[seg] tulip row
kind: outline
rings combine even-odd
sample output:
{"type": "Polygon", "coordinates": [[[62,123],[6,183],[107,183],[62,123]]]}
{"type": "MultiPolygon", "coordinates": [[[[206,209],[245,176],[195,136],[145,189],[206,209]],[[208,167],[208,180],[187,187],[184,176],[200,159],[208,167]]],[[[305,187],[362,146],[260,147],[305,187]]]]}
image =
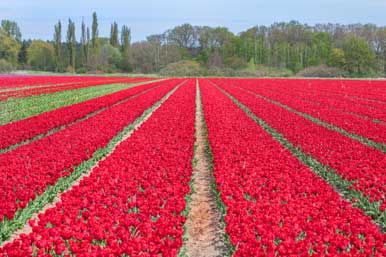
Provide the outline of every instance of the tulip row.
{"type": "Polygon", "coordinates": [[[194,79],[183,85],[162,104],[140,128],[118,146],[113,153],[104,160],[86,177],[76,186],[62,195],[61,200],[55,207],[38,216],[39,222],[30,222],[32,231],[0,249],[0,256],[24,256],[28,255],[41,256],[51,255],[68,256],[175,256],[182,243],[183,224],[185,219],[181,214],[186,206],[184,197],[189,191],[189,182],[192,172],[191,161],[193,157],[195,106],[195,95],[194,79]]]}
{"type": "MultiPolygon", "coordinates": [[[[232,81],[227,82],[249,90],[261,96],[281,103],[300,112],[304,113],[323,121],[343,129],[349,133],[353,133],[364,137],[379,143],[386,145],[386,129],[385,125],[373,122],[373,121],[356,116],[337,110],[332,109],[326,105],[323,101],[318,104],[311,101],[305,101],[288,94],[285,92],[281,92],[276,89],[263,88],[257,85],[256,80],[250,80],[250,83],[240,83],[240,81],[232,81]]],[[[379,110],[379,113],[384,117],[376,116],[377,118],[386,119],[386,113],[379,110]]],[[[350,106],[350,104],[346,104],[346,106],[350,106]]]]}
{"type": "MultiPolygon", "coordinates": [[[[279,93],[289,95],[301,100],[308,101],[324,106],[328,106],[332,109],[339,110],[346,113],[355,115],[376,121],[382,121],[386,122],[386,115],[383,110],[386,108],[386,104],[378,104],[378,107],[376,104],[369,102],[361,103],[358,99],[354,99],[342,96],[335,94],[330,94],[334,92],[335,88],[333,87],[330,88],[329,94],[324,93],[319,91],[318,88],[296,88],[296,84],[289,91],[287,86],[284,83],[279,85],[276,84],[274,89],[266,85],[261,85],[259,82],[259,87],[266,89],[272,90],[279,93]]],[[[386,82],[384,87],[386,88],[386,82]]]]}
{"type": "Polygon", "coordinates": [[[161,82],[157,83],[151,83],[136,87],[124,90],[76,104],[64,107],[19,121],[0,126],[0,149],[4,149],[14,145],[38,136],[40,138],[48,133],[56,132],[76,122],[80,119],[85,119],[98,113],[115,104],[117,104],[133,96],[146,90],[162,84],[161,82]]]}
{"type": "Polygon", "coordinates": [[[353,104],[353,106],[358,105],[368,109],[383,110],[385,109],[386,101],[385,89],[386,85],[386,81],[366,81],[362,80],[358,81],[341,81],[337,80],[325,81],[316,81],[319,83],[310,82],[304,79],[303,83],[296,85],[292,82],[290,86],[295,88],[299,88],[300,92],[311,92],[319,96],[323,96],[329,98],[335,99],[342,102],[347,103],[353,104]]]}
{"type": "Polygon", "coordinates": [[[311,167],[318,175],[322,177],[342,194],[352,205],[361,209],[368,215],[379,225],[383,231],[386,229],[386,205],[385,196],[386,176],[382,171],[386,169],[386,160],[383,153],[373,149],[333,131],[327,129],[269,102],[265,101],[237,88],[228,87],[224,87],[231,97],[235,96],[246,109],[253,115],[255,115],[281,134],[288,142],[289,148],[307,165],[311,167]]]}
{"type": "Polygon", "coordinates": [[[13,217],[17,209],[26,207],[30,200],[43,193],[48,185],[53,185],[59,177],[67,176],[73,171],[73,167],[92,157],[94,152],[103,147],[119,132],[130,123],[146,109],[150,107],[159,99],[180,82],[172,80],[158,88],[136,97],[130,100],[111,107],[91,117],[41,139],[22,146],[12,151],[0,155],[0,184],[4,185],[0,193],[0,197],[2,204],[0,207],[0,221],[6,216],[9,220],[13,217]]]}
{"type": "Polygon", "coordinates": [[[229,79],[225,81],[230,81],[245,84],[258,84],[258,87],[267,88],[277,92],[293,95],[310,97],[319,100],[327,101],[330,104],[342,104],[340,107],[354,112],[362,110],[362,115],[368,115],[370,114],[381,115],[380,111],[384,110],[386,106],[386,95],[384,94],[386,85],[386,81],[367,81],[363,80],[357,81],[327,80],[286,79],[267,79],[251,80],[229,79]],[[373,114],[372,110],[376,111],[373,114]]]}
{"type": "Polygon", "coordinates": [[[311,92],[317,92],[324,95],[338,97],[344,100],[355,99],[362,103],[381,102],[385,102],[386,97],[385,88],[385,80],[343,80],[303,79],[267,79],[261,81],[276,89],[278,85],[287,85],[287,89],[289,88],[297,90],[303,90],[311,92]]]}
{"type": "Polygon", "coordinates": [[[352,182],[352,187],[361,191],[373,201],[379,200],[386,201],[386,174],[380,171],[386,170],[386,159],[384,153],[345,136],[337,132],[316,124],[312,121],[268,101],[267,101],[241,89],[230,86],[222,86],[225,90],[251,109],[254,114],[264,120],[297,147],[300,147],[305,154],[313,156],[324,165],[328,165],[347,180],[352,182]]]}
{"type": "Polygon", "coordinates": [[[96,77],[66,76],[33,76],[16,75],[12,76],[0,77],[0,89],[13,88],[27,87],[43,85],[58,84],[73,83],[83,81],[85,80],[90,81],[105,79],[105,77],[96,77]]]}
{"type": "MultiPolygon", "coordinates": [[[[359,100],[367,103],[370,102],[378,102],[376,101],[384,102],[386,101],[385,82],[384,80],[317,80],[310,86],[316,88],[323,93],[334,95],[338,95],[353,99],[359,100]],[[331,88],[335,89],[331,92],[331,88]]],[[[303,80],[303,84],[310,84],[310,81],[306,80],[303,80]]]]}
{"type": "Polygon", "coordinates": [[[12,122],[13,122],[46,112],[65,106],[67,106],[78,103],[107,94],[114,93],[127,88],[144,83],[137,84],[113,84],[103,85],[96,87],[90,87],[73,90],[63,91],[57,93],[37,95],[31,97],[10,99],[5,102],[0,102],[0,126],[12,122]]]}
{"type": "Polygon", "coordinates": [[[6,100],[10,98],[21,98],[35,95],[46,94],[57,92],[82,88],[117,83],[134,83],[143,82],[149,79],[134,78],[120,79],[114,78],[116,79],[107,79],[100,81],[95,81],[79,82],[71,84],[59,85],[54,85],[48,86],[29,89],[18,90],[14,91],[2,92],[0,94],[0,101],[6,100]]]}
{"type": "MultiPolygon", "coordinates": [[[[200,82],[209,142],[213,153],[214,167],[214,174],[222,200],[227,207],[225,219],[227,232],[236,250],[234,256],[321,256],[325,255],[336,256],[381,256],[386,254],[384,246],[386,238],[372,222],[361,210],[354,208],[347,202],[341,200],[339,194],[333,191],[332,187],[300,162],[278,142],[272,138],[273,134],[269,133],[263,129],[240,109],[225,95],[205,79],[200,82]]],[[[268,112],[271,116],[274,110],[268,112]]]]}
{"type": "MultiPolygon", "coordinates": [[[[115,81],[131,79],[132,78],[115,78],[111,77],[91,76],[12,76],[8,77],[0,77],[0,89],[10,89],[14,88],[15,89],[25,87],[41,86],[54,85],[61,85],[86,82],[91,82],[107,80],[117,80],[115,81]]],[[[136,78],[134,79],[146,80],[146,78],[136,78]]]]}

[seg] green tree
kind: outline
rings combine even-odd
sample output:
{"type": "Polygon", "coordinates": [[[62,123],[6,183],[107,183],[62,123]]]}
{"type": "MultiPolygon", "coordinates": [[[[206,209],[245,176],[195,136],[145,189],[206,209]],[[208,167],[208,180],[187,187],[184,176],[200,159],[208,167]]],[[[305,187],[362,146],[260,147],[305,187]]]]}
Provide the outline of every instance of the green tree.
{"type": "Polygon", "coordinates": [[[344,68],[346,66],[346,62],[345,53],[343,49],[339,48],[333,48],[331,51],[328,65],[340,68],[344,68]]]}
{"type": "Polygon", "coordinates": [[[122,61],[121,66],[122,70],[127,71],[131,71],[131,57],[130,53],[131,39],[131,29],[124,25],[122,28],[121,33],[121,45],[122,61]]]}
{"type": "Polygon", "coordinates": [[[69,66],[72,66],[70,67],[75,68],[76,51],[76,47],[75,28],[75,24],[70,18],[69,20],[67,34],[67,43],[69,62],[69,66]]]}
{"type": "Polygon", "coordinates": [[[98,57],[97,64],[97,69],[102,70],[106,72],[112,72],[116,71],[121,63],[121,57],[122,59],[121,53],[118,49],[112,46],[108,43],[104,44],[101,48],[100,53],[97,57],[98,57]]]}
{"type": "Polygon", "coordinates": [[[19,26],[18,25],[16,22],[8,20],[2,20],[1,23],[1,28],[6,34],[8,36],[18,41],[19,42],[21,42],[21,37],[22,37],[19,26]]]}
{"type": "MultiPolygon", "coordinates": [[[[90,42],[91,42],[87,65],[88,69],[98,69],[103,66],[103,60],[101,59],[100,52],[100,46],[101,44],[99,36],[98,38],[99,33],[98,26],[98,20],[96,12],[94,12],[92,16],[91,37],[90,42]]],[[[89,38],[89,33],[88,36],[89,38]]]]}
{"type": "Polygon", "coordinates": [[[373,71],[374,65],[375,56],[374,52],[371,48],[367,41],[361,38],[354,36],[350,36],[345,42],[344,48],[345,58],[346,62],[345,67],[347,71],[354,75],[362,76],[369,75],[373,71]]]}
{"type": "Polygon", "coordinates": [[[118,25],[115,21],[113,24],[111,24],[110,42],[110,46],[111,45],[114,47],[119,47],[119,42],[118,40],[119,36],[118,25]]]}
{"type": "Polygon", "coordinates": [[[61,21],[57,21],[59,22],[54,26],[54,53],[55,57],[56,69],[57,71],[61,71],[63,70],[62,54],[62,26],[61,21]]]}
{"type": "Polygon", "coordinates": [[[37,70],[50,71],[54,71],[55,67],[55,51],[54,46],[50,43],[38,40],[33,40],[27,51],[27,57],[28,63],[31,67],[32,69],[37,70]]]}
{"type": "Polygon", "coordinates": [[[385,28],[379,29],[376,34],[377,48],[378,58],[383,68],[383,72],[386,77],[386,26],[385,28]]]}
{"type": "Polygon", "coordinates": [[[9,37],[6,33],[1,30],[0,31],[0,59],[4,59],[11,64],[16,67],[18,63],[18,56],[21,46],[19,42],[15,39],[11,37],[9,37]]]}
{"type": "Polygon", "coordinates": [[[98,36],[99,32],[98,27],[98,21],[96,12],[94,12],[92,16],[92,24],[91,41],[91,45],[94,52],[94,53],[97,52],[98,47],[98,36]]]}
{"type": "Polygon", "coordinates": [[[267,59],[267,55],[268,51],[267,46],[267,39],[266,32],[267,28],[264,26],[256,26],[244,32],[240,33],[239,39],[240,39],[238,50],[238,55],[246,61],[244,62],[250,62],[252,58],[254,64],[265,64],[267,59]]]}
{"type": "Polygon", "coordinates": [[[317,33],[312,33],[312,41],[309,54],[307,57],[307,61],[306,66],[312,65],[313,66],[323,64],[327,64],[329,60],[331,52],[332,46],[332,40],[329,34],[325,32],[315,32],[317,33]]]}
{"type": "Polygon", "coordinates": [[[229,66],[233,61],[232,56],[236,54],[236,36],[225,27],[221,27],[211,28],[208,27],[200,31],[200,38],[199,42],[203,50],[203,56],[200,56],[199,59],[204,60],[206,64],[210,67],[223,67],[224,65],[229,66]]]}
{"type": "Polygon", "coordinates": [[[31,43],[31,41],[22,40],[21,47],[18,56],[18,63],[23,66],[23,65],[27,64],[27,50],[31,43]]]}
{"type": "Polygon", "coordinates": [[[181,48],[193,48],[197,41],[197,32],[194,27],[190,24],[182,24],[184,25],[177,26],[171,30],[167,31],[168,37],[169,42],[170,42],[177,45],[181,48]]]}
{"type": "Polygon", "coordinates": [[[101,55],[108,61],[108,64],[112,65],[114,69],[118,68],[121,62],[121,58],[122,58],[120,51],[116,48],[110,45],[111,44],[108,44],[104,45],[101,51],[101,55]]]}
{"type": "Polygon", "coordinates": [[[81,60],[80,61],[82,67],[86,66],[88,62],[89,50],[89,36],[87,35],[89,32],[88,28],[86,28],[84,21],[82,21],[81,32],[81,41],[80,56],[81,60]]]}
{"type": "Polygon", "coordinates": [[[15,67],[11,64],[5,60],[4,59],[0,59],[0,73],[8,73],[12,71],[15,67]]]}

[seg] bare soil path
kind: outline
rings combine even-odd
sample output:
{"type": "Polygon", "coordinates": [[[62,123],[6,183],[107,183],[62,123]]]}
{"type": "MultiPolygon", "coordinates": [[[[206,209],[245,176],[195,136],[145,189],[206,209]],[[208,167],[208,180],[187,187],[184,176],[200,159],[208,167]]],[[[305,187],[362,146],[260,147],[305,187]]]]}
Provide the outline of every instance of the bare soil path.
{"type": "Polygon", "coordinates": [[[198,81],[197,80],[196,111],[196,123],[195,121],[196,137],[195,157],[193,172],[193,186],[194,190],[192,196],[187,220],[185,224],[186,236],[186,240],[183,247],[185,248],[184,256],[195,257],[215,257],[226,256],[226,248],[223,237],[223,229],[220,223],[221,215],[217,207],[216,198],[211,185],[214,179],[212,172],[210,168],[206,154],[206,148],[205,144],[206,138],[204,131],[204,119],[198,81]]]}

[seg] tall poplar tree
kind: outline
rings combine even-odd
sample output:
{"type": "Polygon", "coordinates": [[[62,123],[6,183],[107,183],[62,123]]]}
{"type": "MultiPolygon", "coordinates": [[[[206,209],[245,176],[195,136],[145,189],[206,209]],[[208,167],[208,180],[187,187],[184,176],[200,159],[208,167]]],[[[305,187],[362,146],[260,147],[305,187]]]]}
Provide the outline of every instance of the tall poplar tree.
{"type": "Polygon", "coordinates": [[[59,22],[54,26],[55,33],[54,31],[54,51],[55,55],[56,69],[59,70],[61,69],[61,65],[62,61],[61,58],[62,58],[61,54],[62,42],[62,28],[61,21],[57,21],[59,22]]]}
{"type": "Polygon", "coordinates": [[[122,63],[121,68],[126,71],[130,71],[131,69],[131,58],[130,54],[131,34],[131,29],[124,25],[122,28],[121,33],[121,43],[122,59],[122,63]]]}
{"type": "Polygon", "coordinates": [[[81,62],[82,66],[86,66],[86,65],[88,61],[89,43],[87,35],[87,31],[85,23],[82,20],[81,33],[81,46],[80,50],[81,62]]]}
{"type": "Polygon", "coordinates": [[[119,47],[119,38],[118,40],[119,36],[118,25],[115,21],[111,26],[110,40],[110,44],[114,47],[119,47]]]}
{"type": "Polygon", "coordinates": [[[110,40],[109,38],[110,45],[113,45],[113,38],[114,30],[114,26],[115,25],[111,24],[110,29],[110,40]]]}
{"type": "Polygon", "coordinates": [[[96,52],[98,48],[98,33],[99,35],[98,26],[98,21],[96,12],[94,12],[92,16],[92,27],[91,38],[92,48],[94,52],[96,52]]]}
{"type": "Polygon", "coordinates": [[[69,66],[75,68],[76,49],[75,27],[75,24],[70,18],[69,21],[67,33],[67,45],[69,56],[69,66]]]}

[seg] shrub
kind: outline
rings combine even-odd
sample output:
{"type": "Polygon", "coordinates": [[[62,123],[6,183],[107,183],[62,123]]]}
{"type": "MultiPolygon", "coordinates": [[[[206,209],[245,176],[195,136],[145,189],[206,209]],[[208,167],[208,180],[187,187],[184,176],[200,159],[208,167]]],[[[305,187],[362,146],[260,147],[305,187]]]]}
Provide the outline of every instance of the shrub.
{"type": "Polygon", "coordinates": [[[347,76],[346,72],[336,67],[330,67],[326,65],[320,65],[318,66],[312,66],[308,67],[297,73],[297,76],[306,77],[317,77],[326,78],[339,77],[343,77],[347,76]]]}
{"type": "Polygon", "coordinates": [[[248,68],[249,65],[244,59],[237,56],[232,56],[226,60],[226,66],[230,68],[235,70],[244,69],[248,68]]]}
{"type": "Polygon", "coordinates": [[[236,74],[237,77],[256,77],[256,72],[255,72],[248,70],[238,70],[236,74]]]}
{"type": "Polygon", "coordinates": [[[91,71],[87,71],[86,74],[103,75],[104,73],[104,71],[100,70],[89,70],[91,71]]]}
{"type": "Polygon", "coordinates": [[[77,69],[77,73],[80,74],[84,74],[88,71],[87,70],[85,67],[81,67],[77,69]]]}
{"type": "Polygon", "coordinates": [[[200,76],[204,74],[205,72],[204,70],[198,62],[194,61],[181,61],[169,64],[164,68],[160,70],[160,75],[165,76],[172,76],[170,77],[177,76],[200,76]]]}
{"type": "Polygon", "coordinates": [[[236,76],[236,70],[229,68],[212,67],[207,70],[207,74],[208,76],[221,77],[232,77],[236,76]]]}
{"type": "Polygon", "coordinates": [[[0,59],[0,73],[7,73],[11,72],[14,68],[10,63],[3,59],[0,59]]]}
{"type": "MultiPolygon", "coordinates": [[[[286,68],[282,68],[270,67],[263,65],[257,65],[256,68],[255,72],[254,70],[253,72],[253,76],[258,77],[289,77],[293,76],[293,72],[290,70],[286,68]]],[[[251,70],[247,70],[250,72],[252,72],[251,70]]]]}
{"type": "Polygon", "coordinates": [[[75,69],[71,66],[67,66],[66,71],[66,73],[75,73],[75,69]]]}

